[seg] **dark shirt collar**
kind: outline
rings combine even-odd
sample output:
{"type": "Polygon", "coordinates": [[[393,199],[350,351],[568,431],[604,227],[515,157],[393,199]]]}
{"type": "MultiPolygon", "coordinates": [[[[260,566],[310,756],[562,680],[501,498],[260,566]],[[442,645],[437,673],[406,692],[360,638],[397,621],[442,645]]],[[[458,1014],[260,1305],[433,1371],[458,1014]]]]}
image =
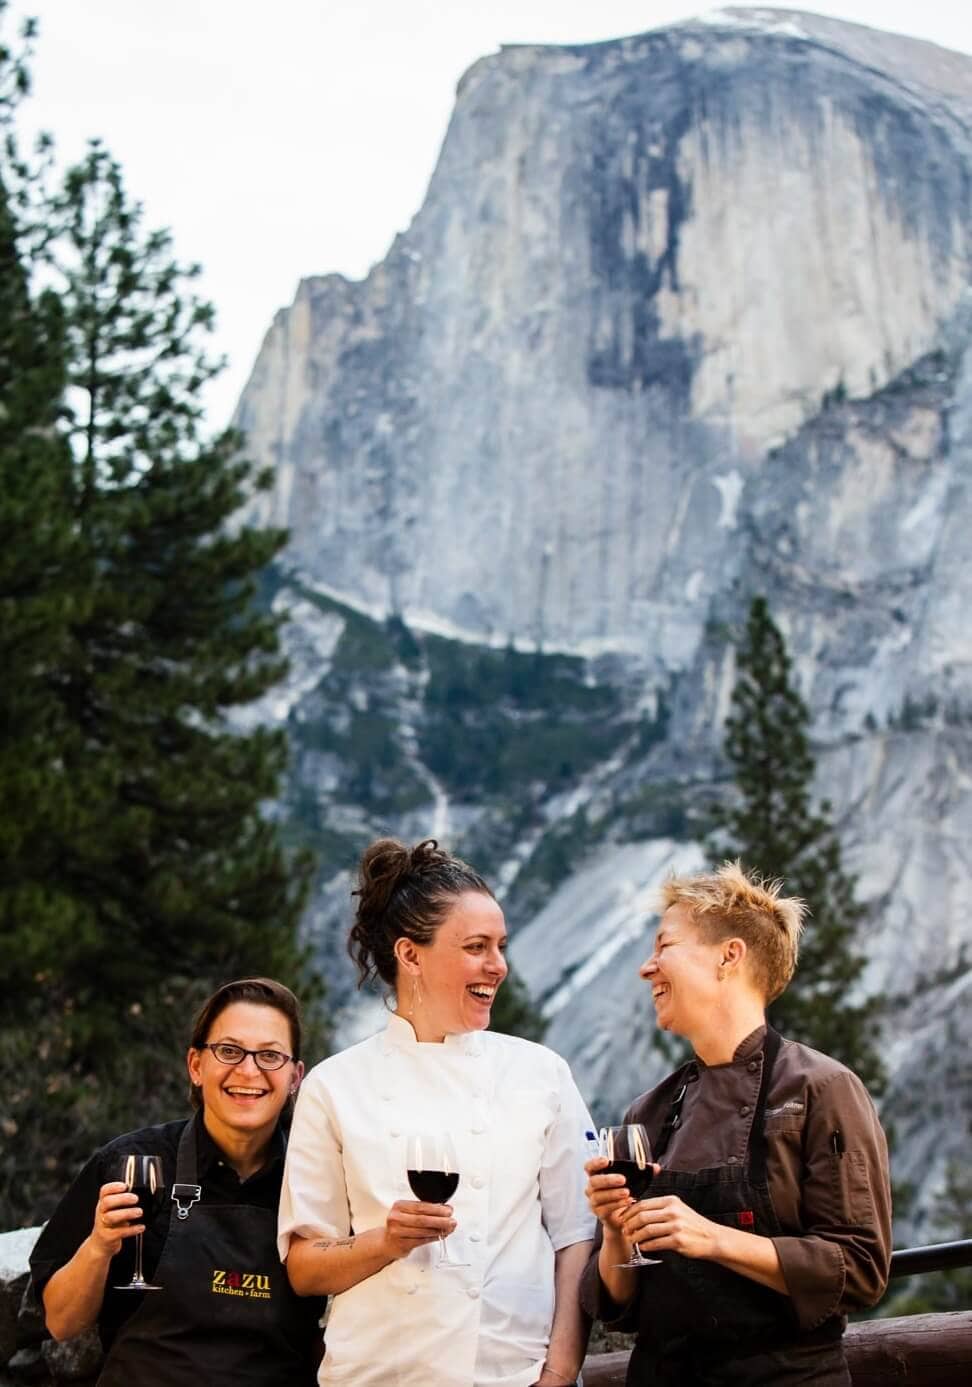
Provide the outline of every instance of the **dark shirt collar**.
{"type": "Polygon", "coordinates": [[[761,1051],[765,1042],[767,1030],[766,1023],[759,1026],[740,1042],[734,1053],[732,1062],[749,1059],[761,1051]]]}
{"type": "MultiPolygon", "coordinates": [[[[236,1174],[224,1153],[214,1140],[205,1125],[202,1112],[197,1115],[195,1122],[198,1180],[202,1182],[217,1169],[236,1174]]],[[[264,1166],[249,1178],[254,1179],[263,1177],[284,1161],[286,1142],[279,1122],[273,1133],[264,1166]]]]}
{"type": "MultiPolygon", "coordinates": [[[[729,1063],[731,1065],[746,1061],[760,1054],[764,1046],[767,1028],[765,1022],[747,1035],[737,1046],[729,1063]]],[[[700,1070],[726,1068],[726,1064],[709,1065],[696,1054],[694,1060],[700,1070]]]]}

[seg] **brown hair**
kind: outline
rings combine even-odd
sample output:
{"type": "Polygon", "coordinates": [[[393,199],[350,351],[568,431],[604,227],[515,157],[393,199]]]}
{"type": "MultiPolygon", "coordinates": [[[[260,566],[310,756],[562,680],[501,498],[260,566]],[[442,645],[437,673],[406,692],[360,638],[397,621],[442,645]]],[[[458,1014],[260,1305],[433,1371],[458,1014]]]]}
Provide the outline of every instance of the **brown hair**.
{"type": "Polygon", "coordinates": [[[739,861],[723,863],[715,872],[688,877],[670,877],[661,888],[661,910],[682,904],[688,908],[701,935],[710,944],[735,936],[745,940],[749,953],[751,974],[770,1003],[785,990],[795,971],[806,906],[799,898],[781,896],[783,881],[769,881],[743,871],[739,861]]]}
{"type": "Polygon", "coordinates": [[[478,892],[493,897],[493,893],[480,874],[460,859],[439,848],[436,839],[426,839],[410,848],[398,840],[384,837],[369,845],[359,863],[357,888],[351,893],[358,898],[355,920],[349,934],[348,949],[359,970],[358,986],[377,978],[394,988],[397,975],[397,962],[394,951],[395,940],[403,936],[420,945],[430,942],[454,900],[466,892],[478,892]]]}
{"type": "MultiPolygon", "coordinates": [[[[189,1044],[191,1048],[199,1049],[206,1043],[211,1030],[224,1010],[234,1003],[241,1002],[270,1007],[281,1013],[288,1020],[292,1059],[300,1060],[302,1040],[302,1022],[299,1002],[293,992],[284,985],[272,979],[259,977],[231,981],[222,985],[205,1000],[193,1020],[189,1044]]],[[[192,1084],[190,1092],[190,1100],[194,1108],[199,1108],[202,1102],[199,1086],[192,1084]]]]}

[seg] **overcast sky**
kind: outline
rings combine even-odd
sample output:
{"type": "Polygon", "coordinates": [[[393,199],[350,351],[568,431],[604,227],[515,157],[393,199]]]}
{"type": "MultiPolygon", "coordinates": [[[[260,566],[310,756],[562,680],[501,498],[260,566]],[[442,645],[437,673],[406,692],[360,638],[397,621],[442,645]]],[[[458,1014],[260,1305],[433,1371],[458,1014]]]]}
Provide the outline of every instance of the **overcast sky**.
{"type": "MultiPolygon", "coordinates": [[[[64,159],[78,158],[88,137],[99,136],[123,165],[130,194],[144,202],[149,226],[170,226],[181,258],[204,264],[202,290],[217,306],[215,348],[229,357],[229,369],[211,389],[208,414],[214,429],[227,422],[275,311],[290,302],[301,276],[336,271],[357,279],[383,257],[395,233],[405,228],[420,205],[452,110],[456,83],[470,63],[507,42],[588,42],[642,31],[710,9],[673,0],[273,0],[13,0],[5,36],[20,15],[37,15],[41,29],[34,66],[34,95],[25,109],[22,129],[49,129],[64,159]]],[[[967,0],[822,0],[808,9],[916,36],[972,54],[972,4],[967,0]]]]}

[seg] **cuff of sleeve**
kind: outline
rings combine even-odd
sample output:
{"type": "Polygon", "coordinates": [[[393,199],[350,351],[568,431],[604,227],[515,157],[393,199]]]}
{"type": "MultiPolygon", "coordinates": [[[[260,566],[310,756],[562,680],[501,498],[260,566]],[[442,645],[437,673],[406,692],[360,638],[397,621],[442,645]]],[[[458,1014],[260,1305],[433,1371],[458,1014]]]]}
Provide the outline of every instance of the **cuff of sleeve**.
{"type": "Polygon", "coordinates": [[[594,1236],[594,1229],[588,1225],[584,1225],[559,1235],[556,1241],[551,1240],[554,1252],[558,1252],[569,1246],[581,1243],[592,1243],[594,1236]]]}
{"type": "Polygon", "coordinates": [[[842,1251],[838,1245],[823,1238],[805,1236],[801,1237],[779,1237],[773,1239],[779,1258],[782,1272],[800,1328],[808,1331],[814,1329],[839,1312],[845,1286],[846,1270],[842,1251]]]}

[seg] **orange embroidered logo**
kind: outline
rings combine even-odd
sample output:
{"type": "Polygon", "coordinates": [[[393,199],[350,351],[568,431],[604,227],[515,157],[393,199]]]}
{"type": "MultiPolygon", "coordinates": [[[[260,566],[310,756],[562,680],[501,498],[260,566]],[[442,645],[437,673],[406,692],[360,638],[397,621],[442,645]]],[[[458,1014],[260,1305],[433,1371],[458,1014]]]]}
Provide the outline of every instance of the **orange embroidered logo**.
{"type": "Polygon", "coordinates": [[[211,1293],[254,1299],[272,1299],[271,1279],[269,1274],[220,1269],[214,1269],[212,1275],[211,1293]]]}

